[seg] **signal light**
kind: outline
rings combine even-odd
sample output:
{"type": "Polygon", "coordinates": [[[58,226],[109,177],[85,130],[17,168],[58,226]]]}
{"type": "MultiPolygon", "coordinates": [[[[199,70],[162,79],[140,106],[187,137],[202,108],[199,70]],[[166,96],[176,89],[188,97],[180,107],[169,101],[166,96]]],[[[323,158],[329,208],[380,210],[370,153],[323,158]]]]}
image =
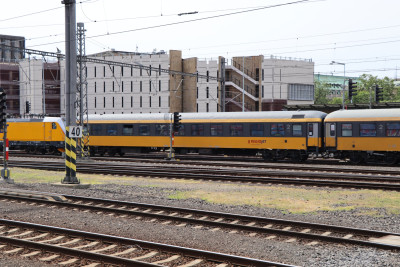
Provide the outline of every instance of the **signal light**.
{"type": "Polygon", "coordinates": [[[181,118],[181,114],[180,116],[179,112],[174,112],[173,123],[173,130],[174,132],[178,132],[181,126],[181,121],[180,123],[181,118]]]}
{"type": "Polygon", "coordinates": [[[352,100],[352,97],[356,95],[357,95],[357,82],[353,82],[352,79],[349,79],[348,88],[349,86],[349,100],[352,100]]]}
{"type": "Polygon", "coordinates": [[[379,85],[375,85],[375,99],[376,103],[378,103],[383,100],[383,88],[378,86],[379,85]]]}
{"type": "Polygon", "coordinates": [[[1,87],[0,90],[0,129],[5,129],[6,125],[6,96],[5,92],[1,87]]]}

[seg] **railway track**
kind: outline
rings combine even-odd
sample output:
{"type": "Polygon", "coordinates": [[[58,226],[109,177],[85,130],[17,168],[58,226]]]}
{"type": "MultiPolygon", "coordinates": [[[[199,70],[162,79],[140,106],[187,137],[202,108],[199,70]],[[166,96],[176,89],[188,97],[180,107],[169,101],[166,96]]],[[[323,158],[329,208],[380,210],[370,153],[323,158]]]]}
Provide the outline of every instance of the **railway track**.
{"type": "Polygon", "coordinates": [[[58,199],[65,199],[65,201],[56,201],[45,198],[55,195],[48,193],[42,193],[43,197],[39,198],[26,197],[25,193],[22,197],[19,191],[12,195],[12,191],[6,194],[0,191],[0,198],[4,201],[16,201],[21,204],[32,203],[42,206],[46,206],[54,208],[65,208],[83,212],[95,212],[98,214],[111,215],[124,218],[154,222],[182,227],[190,227],[215,231],[219,230],[234,234],[242,234],[261,238],[272,239],[284,242],[299,242],[308,245],[315,245],[321,242],[326,242],[378,248],[383,249],[400,250],[400,233],[395,233],[337,226],[333,225],[320,224],[243,215],[175,207],[141,203],[92,198],[68,195],[57,195],[58,199]]]}
{"type": "Polygon", "coordinates": [[[145,241],[127,238],[68,229],[24,222],[0,219],[0,250],[7,255],[17,254],[21,257],[33,260],[67,266],[73,265],[90,267],[103,265],[110,266],[178,266],[182,267],[195,266],[213,266],[217,267],[236,266],[291,266],[284,264],[225,254],[145,241]]]}
{"type": "MultiPolygon", "coordinates": [[[[133,165],[128,163],[104,162],[81,162],[78,167],[78,172],[85,173],[123,175],[165,178],[173,178],[203,180],[225,181],[249,183],[281,184],[311,186],[372,189],[389,190],[400,191],[400,175],[377,175],[373,173],[362,174],[362,170],[353,170],[353,173],[344,173],[342,169],[335,172],[304,171],[282,170],[239,169],[225,168],[210,169],[209,167],[196,167],[173,165],[165,165],[161,166],[149,165],[133,165]]],[[[14,160],[9,161],[9,167],[18,167],[62,171],[65,167],[64,162],[58,161],[48,161],[44,163],[36,161],[14,160]]]]}

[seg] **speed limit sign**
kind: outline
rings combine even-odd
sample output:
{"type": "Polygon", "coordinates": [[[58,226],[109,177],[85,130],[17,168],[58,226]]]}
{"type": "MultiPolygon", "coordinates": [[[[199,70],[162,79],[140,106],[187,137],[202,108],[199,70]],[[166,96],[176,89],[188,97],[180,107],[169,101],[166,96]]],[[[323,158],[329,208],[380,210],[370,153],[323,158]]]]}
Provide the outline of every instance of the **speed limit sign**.
{"type": "Polygon", "coordinates": [[[81,138],[82,136],[82,126],[69,126],[69,138],[81,138]]]}

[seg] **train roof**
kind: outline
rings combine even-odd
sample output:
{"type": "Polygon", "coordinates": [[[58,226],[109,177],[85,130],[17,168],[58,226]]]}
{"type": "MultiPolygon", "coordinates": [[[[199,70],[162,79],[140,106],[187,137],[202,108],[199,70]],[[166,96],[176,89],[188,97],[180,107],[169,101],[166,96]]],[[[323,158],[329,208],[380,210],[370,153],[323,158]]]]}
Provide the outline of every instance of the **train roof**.
{"type": "MultiPolygon", "coordinates": [[[[327,114],[323,112],[317,111],[265,111],[261,112],[219,112],[197,113],[180,113],[182,120],[219,120],[252,119],[305,119],[309,118],[318,119],[323,119],[327,114]]],[[[120,121],[127,120],[133,121],[142,120],[168,120],[172,117],[172,113],[141,113],[139,114],[95,114],[89,115],[89,121],[109,121],[116,120],[120,121]]]]}
{"type": "Polygon", "coordinates": [[[62,117],[46,117],[42,118],[17,118],[7,119],[8,122],[55,122],[59,124],[64,133],[65,133],[65,128],[64,121],[60,118],[62,117]]]}
{"type": "Polygon", "coordinates": [[[381,120],[386,118],[391,120],[396,119],[400,120],[400,109],[361,109],[357,110],[341,110],[335,111],[331,113],[326,116],[325,121],[344,120],[355,120],[359,119],[368,120],[381,120]]]}

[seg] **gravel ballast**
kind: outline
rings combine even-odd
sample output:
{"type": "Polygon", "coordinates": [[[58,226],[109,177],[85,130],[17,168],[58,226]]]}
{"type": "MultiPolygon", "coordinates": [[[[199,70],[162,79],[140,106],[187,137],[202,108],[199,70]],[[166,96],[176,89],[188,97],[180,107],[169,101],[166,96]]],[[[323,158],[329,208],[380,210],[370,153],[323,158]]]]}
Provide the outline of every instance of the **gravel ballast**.
{"type": "MultiPolygon", "coordinates": [[[[399,252],[362,247],[334,244],[321,244],[313,246],[308,246],[303,242],[288,243],[281,240],[268,240],[264,238],[247,236],[242,234],[231,234],[221,231],[209,231],[207,227],[200,229],[194,229],[190,226],[180,227],[172,225],[165,225],[155,222],[147,222],[130,218],[122,218],[93,213],[86,213],[78,211],[41,207],[0,201],[0,211],[3,219],[17,220],[107,234],[114,235],[199,249],[208,250],[301,266],[400,266],[399,252]]],[[[164,188],[114,184],[100,185],[93,185],[88,189],[77,189],[49,184],[17,184],[1,184],[1,188],[10,188],[84,196],[156,204],[250,215],[328,224],[394,232],[399,232],[400,216],[386,213],[383,209],[378,216],[360,216],[357,210],[348,211],[318,212],[310,214],[294,214],[274,209],[262,208],[246,205],[231,205],[212,204],[199,199],[170,199],[164,188]]],[[[17,258],[0,256],[0,266],[44,266],[40,263],[30,263],[17,258]]],[[[176,188],[170,187],[167,192],[171,193],[176,188]]]]}

